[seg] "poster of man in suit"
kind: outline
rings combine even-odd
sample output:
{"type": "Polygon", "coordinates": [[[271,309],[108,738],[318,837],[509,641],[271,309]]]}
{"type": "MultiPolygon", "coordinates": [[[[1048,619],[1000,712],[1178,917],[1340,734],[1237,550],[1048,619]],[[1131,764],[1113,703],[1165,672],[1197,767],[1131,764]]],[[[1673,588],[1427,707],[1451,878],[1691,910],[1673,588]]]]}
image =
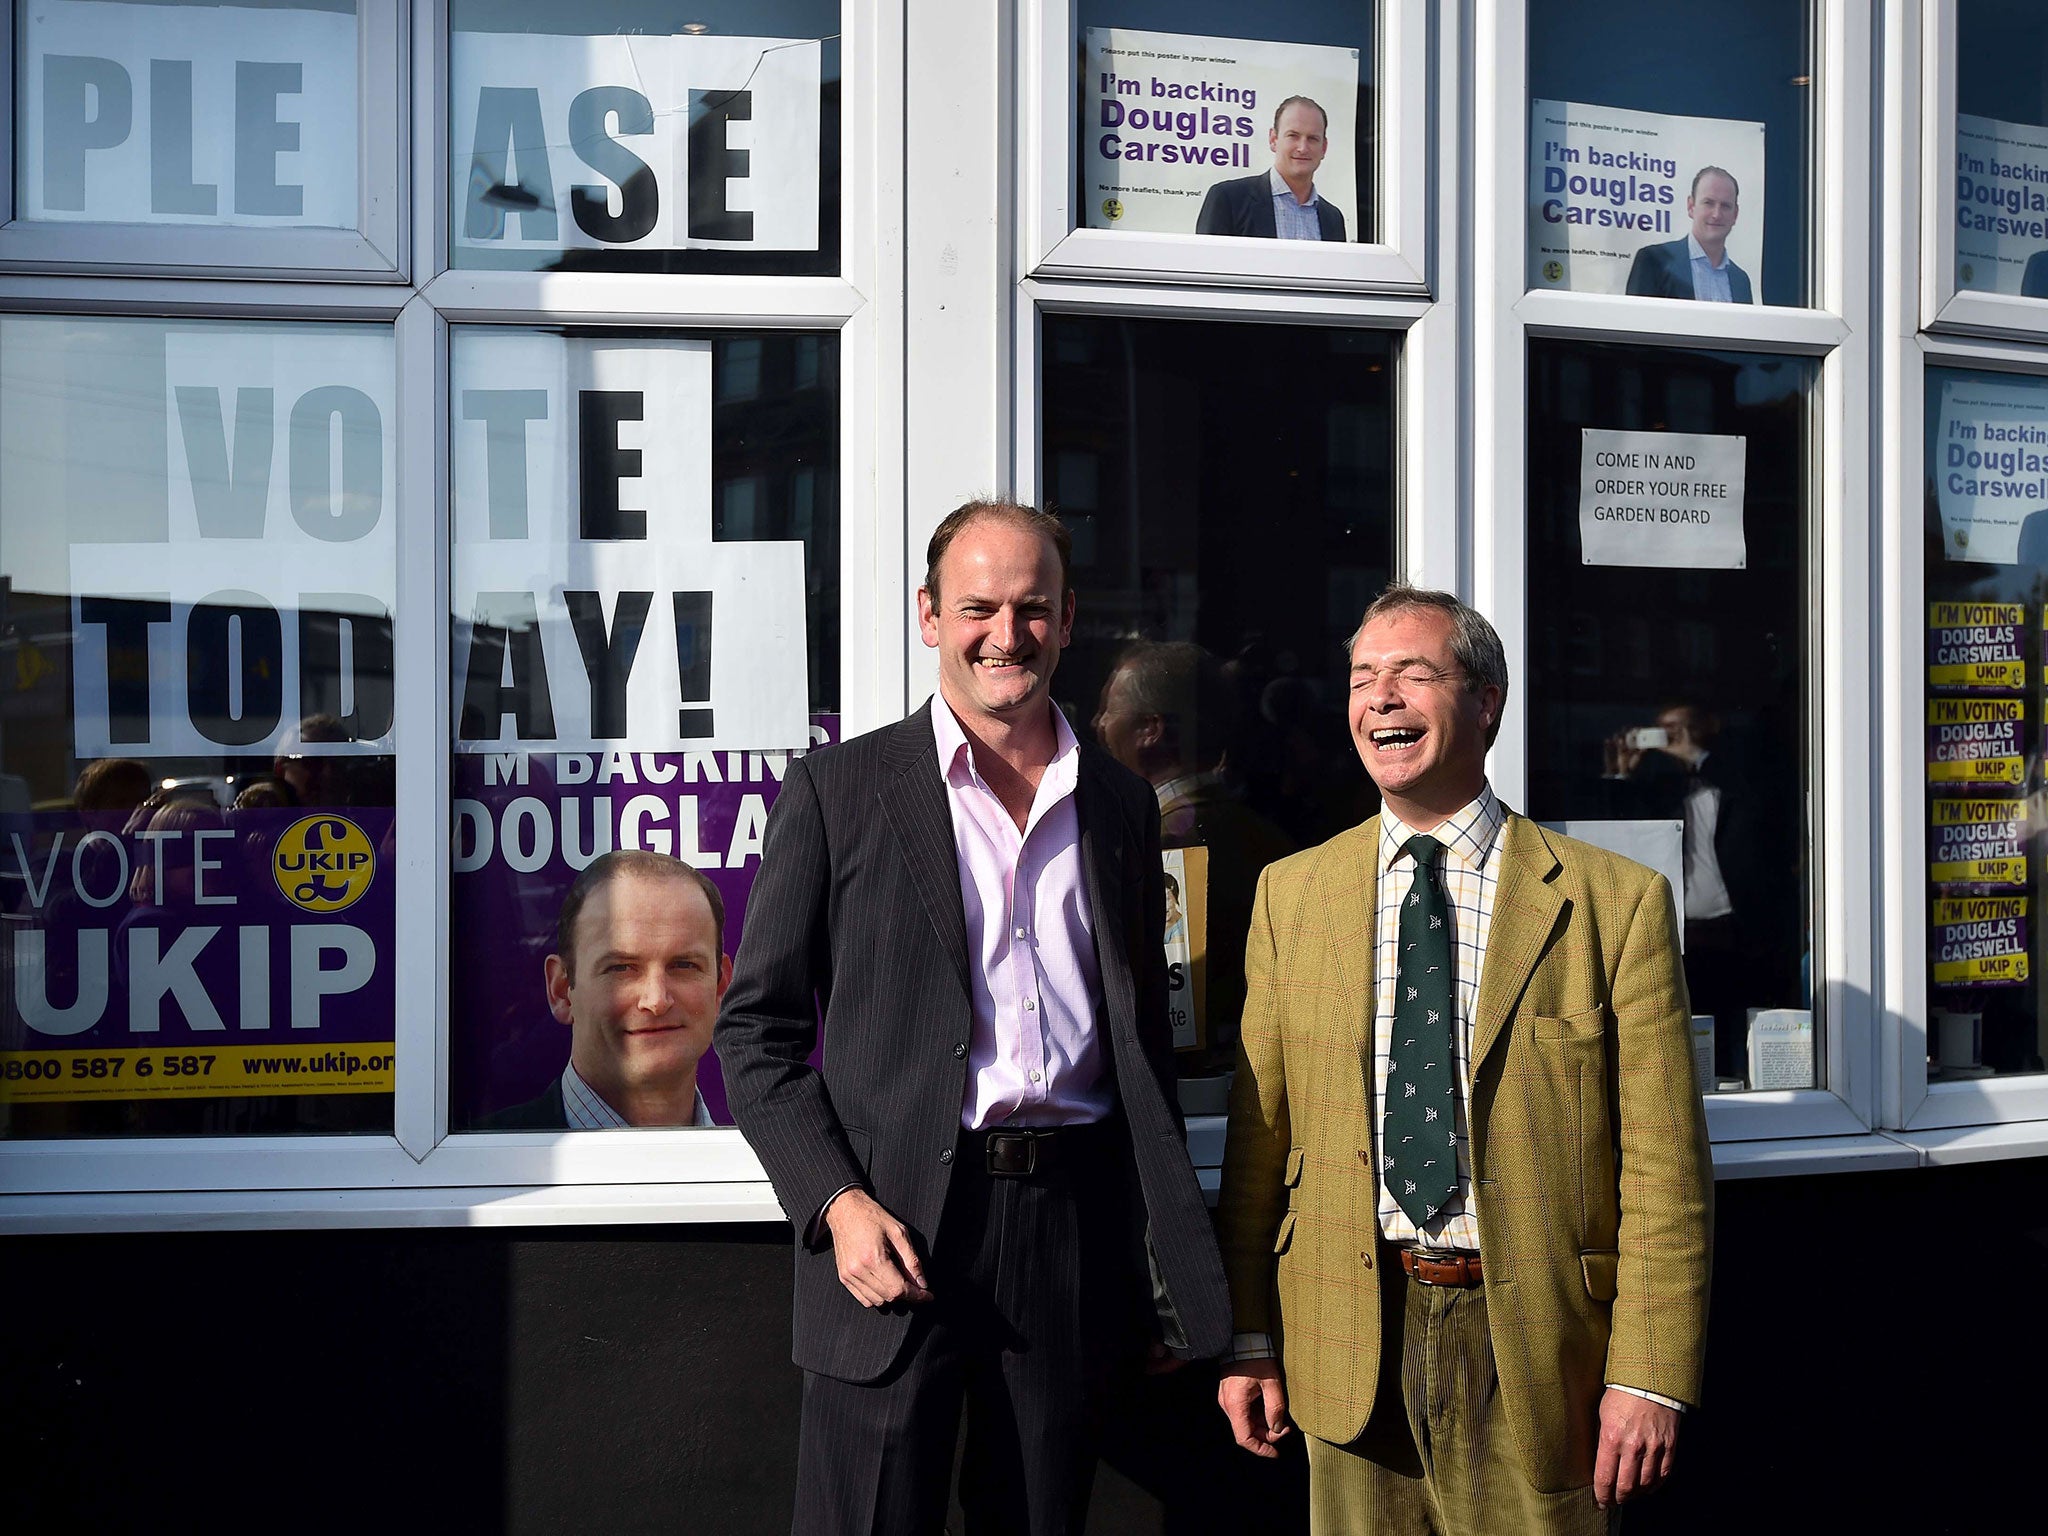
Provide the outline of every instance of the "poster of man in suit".
{"type": "Polygon", "coordinates": [[[1077,223],[1086,228],[1334,241],[1356,240],[1367,221],[1360,207],[1357,151],[1360,50],[1353,47],[1193,36],[1115,28],[1088,28],[1082,90],[1077,223]],[[1275,210],[1284,195],[1294,208],[1275,210]]]}
{"type": "Polygon", "coordinates": [[[1763,303],[1765,125],[1757,122],[1648,113],[1583,103],[1538,100],[1531,102],[1526,282],[1531,289],[1631,295],[1711,302],[1763,303]]]}

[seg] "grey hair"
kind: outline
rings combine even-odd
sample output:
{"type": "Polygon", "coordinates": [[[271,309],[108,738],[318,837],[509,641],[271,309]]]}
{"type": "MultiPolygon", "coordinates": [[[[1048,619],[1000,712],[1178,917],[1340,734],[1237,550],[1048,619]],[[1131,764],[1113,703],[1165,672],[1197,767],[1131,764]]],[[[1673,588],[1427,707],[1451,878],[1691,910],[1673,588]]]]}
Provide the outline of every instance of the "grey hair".
{"type": "Polygon", "coordinates": [[[1384,616],[1416,609],[1428,609],[1444,613],[1451,625],[1451,651],[1454,662],[1463,674],[1468,691],[1478,692],[1491,685],[1499,690],[1501,709],[1487,728],[1486,745],[1490,748],[1498,734],[1509,689],[1509,674],[1503,643],[1493,625],[1482,614],[1452,594],[1399,582],[1390,583],[1365,610],[1358,627],[1343,643],[1347,661],[1365,627],[1384,616]]]}

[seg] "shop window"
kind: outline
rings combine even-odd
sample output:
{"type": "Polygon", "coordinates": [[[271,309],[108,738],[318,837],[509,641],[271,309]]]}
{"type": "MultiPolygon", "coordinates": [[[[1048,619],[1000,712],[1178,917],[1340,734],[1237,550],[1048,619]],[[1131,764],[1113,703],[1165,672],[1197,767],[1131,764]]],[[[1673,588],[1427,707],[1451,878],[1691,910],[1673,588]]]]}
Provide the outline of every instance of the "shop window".
{"type": "Polygon", "coordinates": [[[452,0],[449,9],[449,260],[451,267],[531,270],[833,275],[840,269],[840,6],[831,0],[702,0],[678,11],[635,0],[603,0],[569,9],[541,0],[452,0]]]}
{"type": "Polygon", "coordinates": [[[1956,11],[1955,230],[1957,288],[2039,298],[2048,297],[2048,14],[2027,0],[1960,0],[1956,11]]]}
{"type": "Polygon", "coordinates": [[[1076,7],[1078,223],[1082,228],[1367,243],[1378,240],[1373,6],[1350,0],[1311,0],[1248,25],[1243,6],[1156,0],[1084,0],[1076,7]]]}
{"type": "Polygon", "coordinates": [[[1529,347],[1527,668],[1529,814],[1666,872],[1678,904],[1699,1074],[1708,1090],[1817,1087],[1821,1062],[1813,1003],[1818,965],[1812,942],[1814,786],[1808,651],[1816,591],[1810,563],[1809,402],[1819,365],[1797,357],[1541,341],[1529,347]]]}
{"type": "Polygon", "coordinates": [[[8,684],[0,710],[0,908],[7,982],[0,1000],[0,1127],[10,1137],[390,1131],[393,1105],[394,742],[396,385],[389,327],[0,316],[0,659],[8,684]]]}
{"type": "Polygon", "coordinates": [[[132,3],[128,0],[45,0],[20,8],[17,95],[17,216],[30,221],[354,229],[358,211],[358,15],[354,0],[289,0],[279,4],[132,3]]]}
{"type": "Polygon", "coordinates": [[[1527,285],[1533,289],[1796,306],[1810,303],[1814,70],[1809,8],[1786,0],[1737,0],[1707,8],[1667,0],[1531,0],[1528,19],[1529,149],[1527,285]]]}
{"type": "Polygon", "coordinates": [[[2048,382],[2037,377],[1932,367],[1926,375],[1926,797],[1929,917],[1927,1069],[1931,1083],[2042,1071],[2048,1002],[2039,985],[2039,797],[2044,777],[2042,718],[2043,635],[2048,635],[2048,511],[2048,421],[2048,382]]]}
{"type": "Polygon", "coordinates": [[[452,1129],[501,1131],[726,1123],[721,1079],[708,1049],[724,955],[736,951],[766,819],[791,755],[837,735],[839,399],[837,335],[645,336],[469,327],[452,340],[454,802],[449,977],[452,1129]],[[660,857],[607,861],[579,888],[576,880],[615,849],[660,857]]]}
{"type": "MultiPolygon", "coordinates": [[[[1042,423],[1045,496],[1074,534],[1075,633],[1053,684],[1062,709],[1158,791],[1171,876],[1176,1043],[1184,1049],[1183,1083],[1230,1068],[1244,996],[1242,959],[1257,875],[1270,860],[1329,838],[1378,808],[1345,726],[1348,662],[1343,643],[1394,567],[1394,375],[1399,343],[1392,334],[1365,330],[1046,315],[1042,423]]],[[[1190,1107],[1221,1110],[1195,1086],[1190,1107]]]]}

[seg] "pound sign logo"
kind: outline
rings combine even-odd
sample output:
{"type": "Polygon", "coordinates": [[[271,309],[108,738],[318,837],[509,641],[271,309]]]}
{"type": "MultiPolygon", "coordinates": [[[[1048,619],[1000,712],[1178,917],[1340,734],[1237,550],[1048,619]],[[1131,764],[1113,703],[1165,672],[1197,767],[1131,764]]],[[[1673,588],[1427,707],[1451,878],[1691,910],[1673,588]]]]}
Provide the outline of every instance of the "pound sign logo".
{"type": "Polygon", "coordinates": [[[375,851],[363,830],[349,819],[333,814],[318,814],[299,819],[280,836],[273,855],[273,868],[277,886],[286,899],[306,911],[322,914],[339,912],[356,902],[369,888],[375,875],[375,851]]]}

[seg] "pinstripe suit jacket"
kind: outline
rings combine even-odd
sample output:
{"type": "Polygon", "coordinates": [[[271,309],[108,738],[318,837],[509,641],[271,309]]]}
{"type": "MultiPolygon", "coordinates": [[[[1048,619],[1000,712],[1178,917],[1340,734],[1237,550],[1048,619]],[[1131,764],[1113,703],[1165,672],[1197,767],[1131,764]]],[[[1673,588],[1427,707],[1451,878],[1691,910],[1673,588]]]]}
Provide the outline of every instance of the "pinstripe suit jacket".
{"type": "MultiPolygon", "coordinates": [[[[1699,1402],[1709,1280],[1711,1173],[1668,882],[1644,867],[1511,814],[1502,829],[1500,877],[1473,1025],[1469,1128],[1491,1335],[1506,1418],[1522,1465],[1537,1489],[1554,1492],[1591,1482],[1601,1390],[1613,1380],[1692,1403],[1699,1402]]],[[[1248,942],[1248,987],[1218,1216],[1237,1329],[1274,1334],[1285,1371],[1290,1413],[1306,1431],[1334,1444],[1356,1439],[1372,1410],[1381,1350],[1376,1173],[1370,1155],[1378,817],[1265,871],[1248,942]]]]}
{"type": "MultiPolygon", "coordinates": [[[[792,763],[766,827],[762,864],[749,899],[746,930],[715,1037],[730,1106],[796,1227],[795,1362],[805,1369],[852,1382],[871,1381],[893,1365],[909,1329],[906,1309],[865,1310],[842,1287],[831,1250],[805,1243],[811,1218],[836,1190],[857,1183],[918,1234],[928,1253],[937,1239],[959,1134],[972,1022],[968,944],[951,819],[928,706],[901,722],[792,763]],[[807,1065],[823,1014],[823,1070],[807,1065]]],[[[1157,802],[1147,784],[1083,740],[1076,805],[1104,999],[1102,1017],[1160,1277],[1189,1355],[1217,1355],[1228,1345],[1228,1300],[1211,1224],[1185,1149],[1167,1020],[1157,802]]],[[[1132,1233],[1133,1282],[1143,1294],[1146,1261],[1143,1234],[1132,1233]]]]}

